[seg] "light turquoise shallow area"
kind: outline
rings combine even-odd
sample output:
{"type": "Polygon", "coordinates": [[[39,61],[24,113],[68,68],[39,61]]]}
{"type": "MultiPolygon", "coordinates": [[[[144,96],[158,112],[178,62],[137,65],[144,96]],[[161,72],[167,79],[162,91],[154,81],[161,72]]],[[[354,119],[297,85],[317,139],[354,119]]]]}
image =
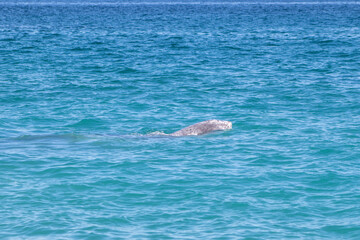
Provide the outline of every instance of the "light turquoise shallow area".
{"type": "Polygon", "coordinates": [[[360,239],[360,234],[360,31],[359,4],[96,4],[16,4],[0,3],[0,239],[360,239]],[[194,137],[167,137],[151,134],[158,131],[169,133],[209,118],[233,121],[233,130],[194,137]]]}

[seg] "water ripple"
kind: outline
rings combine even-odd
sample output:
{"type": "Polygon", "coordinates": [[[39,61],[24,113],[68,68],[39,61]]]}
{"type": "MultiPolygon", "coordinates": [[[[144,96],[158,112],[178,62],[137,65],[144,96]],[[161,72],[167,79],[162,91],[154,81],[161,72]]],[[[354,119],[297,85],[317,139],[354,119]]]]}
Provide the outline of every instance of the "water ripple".
{"type": "Polygon", "coordinates": [[[356,239],[360,234],[358,220],[360,137],[358,129],[359,111],[359,7],[357,3],[214,3],[79,3],[0,3],[0,213],[2,217],[0,238],[10,239],[69,238],[231,239],[236,238],[261,239],[265,238],[356,239]],[[209,118],[233,121],[233,130],[206,135],[178,138],[163,135],[209,118]]]}

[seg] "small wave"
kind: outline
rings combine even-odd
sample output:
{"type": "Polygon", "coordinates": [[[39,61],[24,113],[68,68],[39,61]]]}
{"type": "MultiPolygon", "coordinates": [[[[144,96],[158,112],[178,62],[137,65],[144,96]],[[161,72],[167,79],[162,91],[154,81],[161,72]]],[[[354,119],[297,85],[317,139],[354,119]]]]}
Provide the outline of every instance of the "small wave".
{"type": "Polygon", "coordinates": [[[16,41],[16,38],[11,38],[7,37],[9,38],[4,38],[0,39],[0,41],[5,42],[9,42],[16,41]]]}
{"type": "Polygon", "coordinates": [[[70,51],[80,52],[84,51],[88,51],[93,50],[91,48],[81,47],[73,47],[75,48],[71,48],[70,51]]]}
{"type": "Polygon", "coordinates": [[[106,124],[100,120],[94,119],[83,119],[73,124],[67,125],[66,127],[83,128],[91,128],[95,127],[98,128],[99,126],[103,126],[106,124]]]}
{"type": "Polygon", "coordinates": [[[119,72],[117,73],[134,73],[138,72],[138,70],[133,68],[126,67],[117,71],[119,72]]]}

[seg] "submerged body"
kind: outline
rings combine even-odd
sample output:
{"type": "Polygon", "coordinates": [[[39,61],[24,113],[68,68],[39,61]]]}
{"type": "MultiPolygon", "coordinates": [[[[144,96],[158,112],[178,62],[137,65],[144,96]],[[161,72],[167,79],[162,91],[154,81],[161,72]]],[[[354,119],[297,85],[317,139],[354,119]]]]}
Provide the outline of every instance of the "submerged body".
{"type": "Polygon", "coordinates": [[[232,124],[230,121],[212,120],[208,120],[206,121],[200,122],[182,129],[173,133],[168,135],[175,136],[183,136],[196,135],[200,135],[208,133],[215,131],[232,129],[232,124]]]}

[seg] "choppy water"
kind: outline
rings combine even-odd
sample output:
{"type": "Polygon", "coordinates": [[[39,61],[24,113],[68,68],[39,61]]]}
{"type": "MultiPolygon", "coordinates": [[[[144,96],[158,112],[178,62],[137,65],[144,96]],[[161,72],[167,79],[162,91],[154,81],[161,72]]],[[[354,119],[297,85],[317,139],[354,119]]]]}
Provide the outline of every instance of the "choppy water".
{"type": "Polygon", "coordinates": [[[178,4],[115,4],[20,4],[0,3],[0,239],[202,239],[360,239],[360,134],[359,130],[360,110],[360,4],[338,2],[334,4],[240,4],[178,4]],[[150,134],[158,131],[168,133],[209,118],[233,121],[233,130],[195,137],[172,138],[150,134]]]}

